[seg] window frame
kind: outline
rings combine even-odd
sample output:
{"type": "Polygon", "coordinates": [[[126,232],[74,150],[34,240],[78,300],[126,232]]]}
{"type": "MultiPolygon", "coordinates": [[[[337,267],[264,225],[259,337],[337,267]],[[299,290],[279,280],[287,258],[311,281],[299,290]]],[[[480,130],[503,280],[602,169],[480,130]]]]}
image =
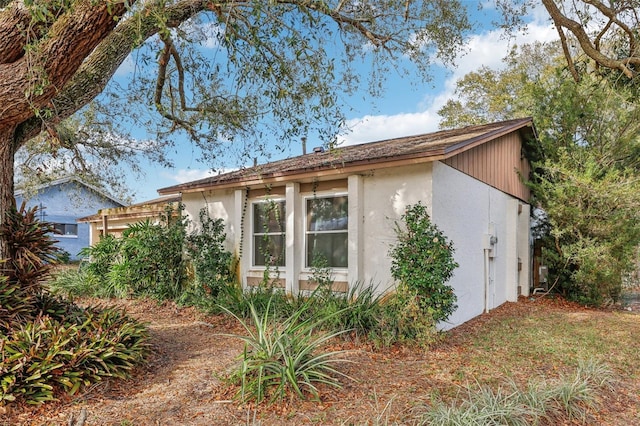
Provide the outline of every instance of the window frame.
{"type": "Polygon", "coordinates": [[[349,231],[349,212],[348,208],[349,198],[347,192],[330,192],[332,193],[315,194],[303,197],[304,208],[303,231],[303,241],[304,251],[303,255],[304,269],[309,272],[313,267],[313,265],[309,264],[309,235],[345,234],[347,242],[346,265],[344,266],[336,266],[328,265],[328,267],[335,271],[347,271],[349,267],[348,251],[349,231]],[[347,212],[346,210],[347,225],[345,229],[336,230],[312,231],[309,230],[309,200],[324,199],[333,199],[336,198],[345,198],[347,203],[347,212]]]}
{"type": "Polygon", "coordinates": [[[79,225],[76,223],[57,222],[53,222],[52,224],[55,231],[54,234],[56,237],[65,238],[78,238],[79,225]],[[67,227],[75,227],[75,233],[67,233],[67,227]],[[59,227],[62,226],[62,233],[59,227]]]}
{"type": "Polygon", "coordinates": [[[282,268],[286,267],[286,200],[283,198],[272,198],[268,199],[259,199],[251,202],[251,233],[250,237],[251,255],[251,264],[252,268],[262,268],[266,269],[267,267],[278,268],[282,268]],[[255,206],[267,204],[268,203],[282,204],[282,217],[281,221],[282,225],[282,232],[256,232],[255,228],[256,224],[255,206]],[[263,237],[271,235],[282,236],[282,249],[283,251],[281,264],[275,264],[269,265],[256,263],[256,251],[259,247],[256,243],[256,237],[263,237]]]}

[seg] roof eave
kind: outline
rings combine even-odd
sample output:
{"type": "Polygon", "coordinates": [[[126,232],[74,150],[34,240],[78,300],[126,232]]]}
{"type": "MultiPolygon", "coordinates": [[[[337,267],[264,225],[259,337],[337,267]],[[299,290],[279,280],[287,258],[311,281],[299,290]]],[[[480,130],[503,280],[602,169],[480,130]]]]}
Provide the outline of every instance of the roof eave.
{"type": "Polygon", "coordinates": [[[204,182],[193,185],[181,185],[168,188],[158,189],[158,194],[169,193],[179,191],[183,194],[215,189],[245,188],[286,182],[295,180],[302,181],[356,173],[371,170],[372,166],[378,169],[404,165],[426,163],[441,160],[447,157],[442,148],[426,155],[422,153],[409,154],[387,158],[360,160],[342,164],[342,166],[331,165],[274,173],[265,174],[260,177],[238,178],[222,182],[204,182]]]}

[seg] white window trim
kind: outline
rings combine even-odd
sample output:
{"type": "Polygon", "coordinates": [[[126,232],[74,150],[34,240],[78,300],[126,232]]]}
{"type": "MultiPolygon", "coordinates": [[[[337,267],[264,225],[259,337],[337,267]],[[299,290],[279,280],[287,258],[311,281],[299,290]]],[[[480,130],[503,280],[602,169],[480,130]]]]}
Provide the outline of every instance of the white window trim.
{"type": "MultiPolygon", "coordinates": [[[[286,199],[282,197],[270,198],[256,199],[250,202],[250,229],[249,242],[251,259],[250,260],[250,269],[254,271],[263,271],[267,269],[267,265],[255,265],[255,242],[254,238],[256,235],[254,231],[255,220],[254,216],[254,205],[259,204],[264,204],[270,202],[278,203],[282,202],[284,204],[285,214],[285,226],[282,233],[284,236],[283,243],[285,246],[284,265],[274,265],[269,267],[281,271],[285,270],[287,266],[286,257],[286,216],[287,206],[286,199]]],[[[265,233],[261,233],[258,235],[262,235],[265,233]]]]}
{"type": "Polygon", "coordinates": [[[76,227],[76,234],[71,234],[53,233],[54,237],[55,238],[72,239],[76,239],[78,238],[79,226],[77,223],[55,222],[53,222],[54,227],[55,229],[55,225],[65,225],[63,226],[71,225],[75,225],[76,227]]]}
{"type": "MultiPolygon", "coordinates": [[[[348,192],[345,191],[335,192],[328,191],[330,192],[321,192],[310,195],[306,195],[302,197],[303,207],[303,211],[302,232],[303,230],[302,243],[303,249],[302,268],[301,272],[305,274],[310,274],[313,272],[313,268],[307,265],[307,241],[308,241],[307,237],[309,232],[307,229],[307,217],[308,219],[307,201],[311,199],[331,198],[340,197],[347,197],[347,202],[349,201],[348,192]]],[[[347,267],[329,267],[332,271],[340,276],[347,274],[349,269],[348,260],[347,261],[347,267]]],[[[333,232],[329,231],[323,231],[326,233],[347,233],[347,241],[349,237],[349,229],[347,226],[347,229],[333,232]]],[[[350,219],[347,212],[347,219],[350,219]]]]}

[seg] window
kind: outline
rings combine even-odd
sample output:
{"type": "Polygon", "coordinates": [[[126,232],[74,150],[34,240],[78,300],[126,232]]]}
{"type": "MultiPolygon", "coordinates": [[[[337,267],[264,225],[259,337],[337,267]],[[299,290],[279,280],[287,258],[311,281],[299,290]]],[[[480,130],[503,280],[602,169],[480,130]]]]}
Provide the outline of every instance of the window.
{"type": "Polygon", "coordinates": [[[314,264],[314,259],[319,256],[326,261],[329,267],[346,268],[348,264],[348,199],[346,195],[320,198],[309,198],[306,202],[306,263],[308,268],[314,264]]]}
{"type": "Polygon", "coordinates": [[[62,236],[73,237],[77,237],[78,233],[78,226],[79,225],[75,224],[53,223],[56,234],[58,234],[62,236]]]}
{"type": "Polygon", "coordinates": [[[253,203],[253,262],[254,266],[285,266],[285,200],[271,201],[253,203]]]}

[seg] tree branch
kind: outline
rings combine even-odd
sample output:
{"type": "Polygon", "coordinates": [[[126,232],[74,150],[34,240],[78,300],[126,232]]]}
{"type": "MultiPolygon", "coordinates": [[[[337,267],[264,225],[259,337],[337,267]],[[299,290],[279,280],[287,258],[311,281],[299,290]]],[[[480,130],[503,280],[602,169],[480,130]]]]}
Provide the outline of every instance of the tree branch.
{"type": "Polygon", "coordinates": [[[563,27],[568,29],[575,37],[586,55],[602,66],[613,69],[617,69],[624,73],[629,78],[633,78],[635,74],[628,66],[629,64],[640,65],[640,57],[635,56],[631,56],[621,59],[614,59],[605,55],[593,45],[590,38],[582,24],[565,16],[558,7],[555,0],[542,0],[542,2],[553,21],[556,27],[563,27]]]}

